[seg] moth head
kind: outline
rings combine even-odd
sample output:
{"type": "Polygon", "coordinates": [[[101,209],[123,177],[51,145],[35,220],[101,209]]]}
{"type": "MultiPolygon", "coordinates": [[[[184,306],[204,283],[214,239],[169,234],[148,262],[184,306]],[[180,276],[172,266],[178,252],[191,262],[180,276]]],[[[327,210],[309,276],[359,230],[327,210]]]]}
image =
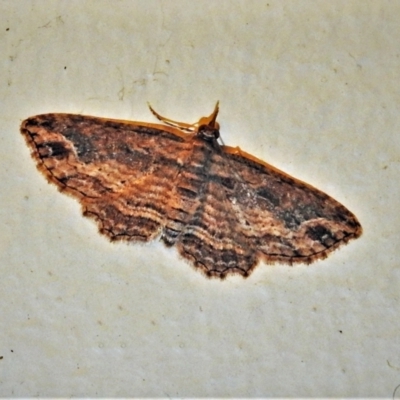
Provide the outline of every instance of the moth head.
{"type": "Polygon", "coordinates": [[[200,125],[197,130],[197,136],[207,141],[211,141],[216,140],[218,139],[220,135],[219,130],[219,125],[220,124],[216,123],[212,125],[200,125]]]}
{"type": "Polygon", "coordinates": [[[182,131],[194,133],[199,137],[207,141],[215,141],[220,137],[219,130],[220,126],[216,120],[219,110],[219,102],[217,102],[215,106],[214,110],[209,116],[200,118],[198,122],[191,124],[175,121],[168,118],[164,117],[159,114],[149,105],[150,110],[158,119],[167,124],[174,127],[178,128],[182,131]]]}
{"type": "Polygon", "coordinates": [[[197,126],[196,134],[201,138],[207,141],[213,141],[218,139],[220,135],[219,130],[219,125],[216,119],[218,114],[219,108],[219,103],[217,102],[215,107],[213,113],[207,117],[203,117],[198,121],[197,126]]]}

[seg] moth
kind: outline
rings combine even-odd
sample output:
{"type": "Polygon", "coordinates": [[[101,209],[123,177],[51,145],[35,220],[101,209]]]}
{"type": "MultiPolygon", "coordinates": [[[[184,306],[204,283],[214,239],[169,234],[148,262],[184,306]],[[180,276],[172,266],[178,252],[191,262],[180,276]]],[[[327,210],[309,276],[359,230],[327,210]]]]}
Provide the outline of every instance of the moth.
{"type": "Polygon", "coordinates": [[[361,235],[363,229],[354,214],[337,201],[310,185],[292,177],[236,147],[220,145],[218,141],[220,135],[218,119],[218,102],[212,114],[193,124],[177,122],[161,116],[150,107],[151,111],[163,124],[116,120],[80,115],[55,113],[34,116],[22,122],[21,132],[30,148],[37,167],[49,181],[81,203],[84,215],[95,220],[101,233],[113,241],[146,242],[159,238],[168,246],[175,246],[180,255],[208,277],[224,278],[230,274],[239,274],[247,278],[261,260],[268,264],[276,262],[289,264],[308,263],[324,258],[336,248],[361,235]]]}

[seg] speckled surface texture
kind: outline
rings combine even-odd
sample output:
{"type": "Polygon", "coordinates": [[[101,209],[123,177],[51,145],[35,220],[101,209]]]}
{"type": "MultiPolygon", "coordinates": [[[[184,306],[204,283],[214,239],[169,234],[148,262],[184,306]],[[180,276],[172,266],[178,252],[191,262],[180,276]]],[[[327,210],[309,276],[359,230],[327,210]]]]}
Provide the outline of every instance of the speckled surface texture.
{"type": "Polygon", "coordinates": [[[0,183],[0,269],[0,396],[182,397],[399,397],[400,369],[399,267],[400,217],[399,209],[400,139],[399,87],[400,77],[400,3],[388,1],[182,1],[46,1],[36,2],[0,1],[0,77],[0,183]],[[328,193],[355,213],[365,230],[362,237],[310,266],[260,265],[249,279],[208,280],[158,241],[147,245],[112,244],[99,234],[93,222],[81,216],[79,203],[50,186],[36,168],[18,128],[22,120],[32,115],[49,112],[67,112],[141,121],[155,121],[145,105],[148,100],[158,112],[176,120],[194,122],[211,112],[216,101],[220,99],[221,134],[225,144],[239,147],[328,193]]]}

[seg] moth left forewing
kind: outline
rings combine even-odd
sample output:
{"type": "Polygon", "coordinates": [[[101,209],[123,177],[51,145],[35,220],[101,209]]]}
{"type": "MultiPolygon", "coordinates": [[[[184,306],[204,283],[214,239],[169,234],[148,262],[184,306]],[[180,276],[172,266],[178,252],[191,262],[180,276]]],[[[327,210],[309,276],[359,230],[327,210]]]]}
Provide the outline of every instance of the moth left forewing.
{"type": "Polygon", "coordinates": [[[143,125],[122,121],[112,121],[94,117],[66,114],[46,114],[27,119],[22,123],[21,130],[32,150],[32,154],[40,171],[61,190],[80,200],[85,215],[92,217],[97,221],[101,232],[113,239],[138,240],[150,240],[159,234],[166,221],[166,204],[172,190],[173,180],[181,164],[180,160],[188,155],[191,149],[190,135],[177,135],[169,130],[162,130],[149,125],[143,125]],[[179,156],[170,152],[172,148],[178,152],[179,156]]]}
{"type": "MultiPolygon", "coordinates": [[[[189,136],[173,128],[163,130],[158,125],[106,119],[70,114],[44,114],[27,119],[22,123],[21,130],[26,139],[39,168],[46,176],[50,180],[62,189],[74,190],[71,185],[65,186],[65,178],[73,176],[77,179],[85,180],[88,176],[101,180],[105,188],[110,188],[129,179],[138,179],[159,166],[158,158],[170,152],[171,143],[178,148],[184,148],[189,136]]],[[[76,196],[81,197],[80,191],[76,191],[76,196]]],[[[95,193],[84,193],[90,197],[95,193]]]]}

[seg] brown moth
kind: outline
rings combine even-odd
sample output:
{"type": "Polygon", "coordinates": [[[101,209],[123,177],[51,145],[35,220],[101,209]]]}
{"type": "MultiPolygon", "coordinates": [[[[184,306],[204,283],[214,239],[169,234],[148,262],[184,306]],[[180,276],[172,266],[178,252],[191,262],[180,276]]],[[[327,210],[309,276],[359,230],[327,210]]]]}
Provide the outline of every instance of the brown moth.
{"type": "Polygon", "coordinates": [[[40,171],[61,190],[78,199],[82,206],[83,214],[97,221],[100,231],[112,240],[140,241],[146,242],[159,237],[168,246],[175,246],[181,255],[209,277],[223,278],[230,274],[248,276],[259,262],[309,263],[325,257],[341,245],[360,236],[363,230],[356,217],[340,203],[317,189],[236,148],[220,145],[217,140],[219,136],[219,126],[216,120],[218,109],[218,102],[213,113],[194,124],[179,123],[162,117],[149,107],[156,117],[168,125],[124,121],[69,114],[43,114],[26,119],[22,124],[21,131],[25,138],[40,171]]]}

